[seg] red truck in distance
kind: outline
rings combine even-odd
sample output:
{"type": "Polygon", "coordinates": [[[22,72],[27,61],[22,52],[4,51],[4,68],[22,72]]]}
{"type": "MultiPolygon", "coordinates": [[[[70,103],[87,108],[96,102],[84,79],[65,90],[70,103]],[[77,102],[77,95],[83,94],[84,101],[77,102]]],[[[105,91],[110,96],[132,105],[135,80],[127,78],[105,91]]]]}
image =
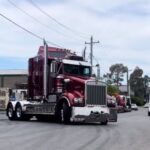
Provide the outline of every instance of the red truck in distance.
{"type": "Polygon", "coordinates": [[[9,101],[7,108],[7,115],[10,120],[30,120],[34,115],[39,121],[46,117],[48,118],[51,115],[53,115],[57,121],[67,124],[70,122],[98,122],[102,124],[107,124],[109,120],[110,112],[107,106],[107,97],[106,99],[107,91],[107,87],[105,83],[96,79],[96,78],[91,77],[92,68],[90,64],[84,60],[82,56],[77,56],[76,54],[69,51],[69,50],[51,47],[48,47],[46,43],[44,43],[44,46],[40,46],[37,56],[29,59],[28,70],[29,73],[28,78],[28,99],[21,101],[9,101]]]}

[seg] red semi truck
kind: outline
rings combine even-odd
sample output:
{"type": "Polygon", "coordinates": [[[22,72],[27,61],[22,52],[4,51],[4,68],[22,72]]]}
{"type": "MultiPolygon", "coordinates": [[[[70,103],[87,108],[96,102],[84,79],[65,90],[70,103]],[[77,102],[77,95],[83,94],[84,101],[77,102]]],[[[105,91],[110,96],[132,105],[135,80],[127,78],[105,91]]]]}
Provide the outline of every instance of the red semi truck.
{"type": "Polygon", "coordinates": [[[107,124],[109,120],[110,112],[107,106],[107,98],[106,100],[107,90],[105,82],[100,81],[95,78],[91,77],[92,68],[90,64],[84,60],[82,56],[78,56],[74,53],[71,53],[69,50],[51,47],[48,47],[44,41],[44,46],[40,46],[37,56],[29,59],[29,64],[28,68],[29,73],[28,78],[28,99],[23,101],[9,101],[7,108],[7,115],[10,120],[30,120],[34,115],[39,121],[46,117],[53,115],[57,121],[60,121],[66,124],[70,122],[70,121],[75,122],[81,121],[82,122],[99,122],[102,124],[107,124]]]}

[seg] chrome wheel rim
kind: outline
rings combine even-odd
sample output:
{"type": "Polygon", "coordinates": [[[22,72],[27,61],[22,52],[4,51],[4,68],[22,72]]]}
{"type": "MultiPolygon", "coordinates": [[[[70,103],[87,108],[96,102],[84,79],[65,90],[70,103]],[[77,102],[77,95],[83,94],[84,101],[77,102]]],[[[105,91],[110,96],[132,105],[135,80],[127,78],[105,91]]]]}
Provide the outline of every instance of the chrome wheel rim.
{"type": "Polygon", "coordinates": [[[13,115],[13,111],[11,107],[9,107],[8,112],[8,116],[11,118],[13,115]]]}
{"type": "Polygon", "coordinates": [[[16,111],[16,115],[18,119],[19,118],[21,117],[21,112],[22,112],[20,107],[18,107],[16,111]]]}

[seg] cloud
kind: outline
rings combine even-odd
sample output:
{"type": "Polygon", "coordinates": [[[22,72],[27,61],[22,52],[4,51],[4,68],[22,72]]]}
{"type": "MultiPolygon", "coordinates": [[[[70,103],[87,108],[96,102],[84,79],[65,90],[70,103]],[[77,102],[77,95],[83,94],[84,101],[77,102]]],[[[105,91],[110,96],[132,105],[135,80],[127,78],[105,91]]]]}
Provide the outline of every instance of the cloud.
{"type": "MultiPolygon", "coordinates": [[[[149,21],[150,13],[150,2],[147,0],[128,0],[124,1],[118,0],[104,0],[106,1],[98,0],[92,0],[94,1],[86,0],[74,0],[70,1],[66,0],[62,1],[59,0],[55,1],[49,1],[47,0],[43,1],[39,0],[34,2],[38,4],[44,10],[49,14],[56,19],[69,27],[75,31],[71,31],[67,30],[45,16],[31,5],[28,1],[20,1],[14,0],[15,4],[25,11],[26,11],[48,27],[43,26],[14,7],[6,1],[0,0],[0,9],[2,13],[16,22],[21,25],[44,38],[57,44],[67,48],[72,49],[77,52],[81,54],[82,50],[85,47],[84,42],[90,40],[90,35],[94,35],[94,40],[100,40],[100,44],[94,44],[94,54],[100,63],[101,64],[102,72],[103,73],[109,70],[110,65],[118,62],[123,64],[132,68],[139,65],[143,69],[145,73],[150,75],[150,72],[148,68],[150,61],[148,57],[150,54],[149,50],[150,48],[149,42],[150,36],[150,32],[149,28],[150,20],[149,21]]],[[[42,43],[42,41],[33,37],[7,21],[0,17],[0,38],[1,42],[0,47],[0,56],[3,57],[27,58],[36,55],[38,48],[42,43]]],[[[89,47],[87,44],[87,53],[89,53],[89,47]]]]}

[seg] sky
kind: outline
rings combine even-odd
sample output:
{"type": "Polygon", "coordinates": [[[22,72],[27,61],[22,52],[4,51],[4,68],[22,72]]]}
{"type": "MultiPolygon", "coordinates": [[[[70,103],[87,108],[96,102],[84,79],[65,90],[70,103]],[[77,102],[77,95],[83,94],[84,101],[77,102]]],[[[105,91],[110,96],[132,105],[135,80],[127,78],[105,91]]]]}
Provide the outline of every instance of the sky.
{"type": "MultiPolygon", "coordinates": [[[[109,67],[114,64],[121,63],[129,68],[129,70],[134,70],[136,66],[140,67],[145,72],[143,73],[150,76],[150,0],[76,0],[11,0],[0,0],[0,65],[0,69],[28,69],[28,59],[36,55],[38,51],[39,46],[43,44],[42,40],[26,32],[5,19],[2,15],[6,17],[35,34],[49,41],[48,45],[57,47],[49,43],[54,43],[59,46],[68,49],[70,49],[80,55],[81,55],[85,45],[85,41],[89,43],[92,34],[94,41],[100,41],[100,44],[94,44],[93,51],[94,58],[93,59],[95,65],[99,62],[101,70],[101,76],[109,72],[109,67]],[[34,4],[49,15],[49,18],[33,5],[34,4]]],[[[89,61],[90,46],[86,44],[86,59],[89,61]]]]}

